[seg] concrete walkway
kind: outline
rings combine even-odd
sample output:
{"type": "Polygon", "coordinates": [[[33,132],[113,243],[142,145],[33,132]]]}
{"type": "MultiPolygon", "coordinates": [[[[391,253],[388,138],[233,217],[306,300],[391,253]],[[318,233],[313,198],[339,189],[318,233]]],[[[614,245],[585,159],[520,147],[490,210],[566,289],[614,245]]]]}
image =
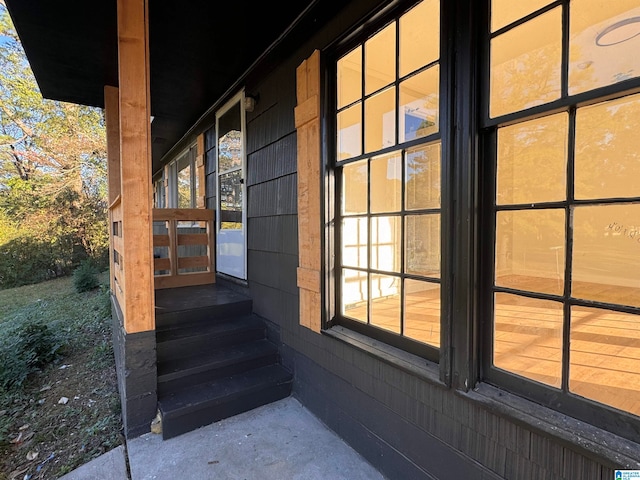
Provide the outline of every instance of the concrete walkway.
{"type": "Polygon", "coordinates": [[[384,477],[334,433],[325,426],[292,396],[279,401],[213,424],[165,441],[159,435],[147,434],[127,442],[127,450],[131,477],[123,476],[122,466],[126,469],[124,454],[117,448],[65,476],[60,480],[126,480],[174,480],[178,479],[265,480],[384,480],[384,477]]]}

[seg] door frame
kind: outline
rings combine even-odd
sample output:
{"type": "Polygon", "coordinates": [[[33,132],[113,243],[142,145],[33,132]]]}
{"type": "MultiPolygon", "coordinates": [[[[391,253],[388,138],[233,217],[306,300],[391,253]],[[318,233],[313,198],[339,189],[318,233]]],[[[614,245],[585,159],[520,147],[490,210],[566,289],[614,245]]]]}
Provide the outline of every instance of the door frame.
{"type": "MultiPolygon", "coordinates": [[[[246,177],[246,112],[244,107],[245,103],[245,91],[242,89],[217,110],[215,115],[216,155],[215,159],[216,175],[216,238],[216,273],[230,276],[245,281],[247,277],[247,191],[245,179],[246,177]],[[243,264],[241,277],[219,270],[219,249],[220,227],[221,214],[220,213],[220,178],[221,174],[219,168],[219,147],[218,143],[219,137],[218,130],[220,117],[226,113],[238,103],[240,107],[241,139],[241,165],[240,170],[241,174],[242,212],[242,216],[243,264]]],[[[235,170],[226,170],[225,173],[231,171],[235,170]]]]}

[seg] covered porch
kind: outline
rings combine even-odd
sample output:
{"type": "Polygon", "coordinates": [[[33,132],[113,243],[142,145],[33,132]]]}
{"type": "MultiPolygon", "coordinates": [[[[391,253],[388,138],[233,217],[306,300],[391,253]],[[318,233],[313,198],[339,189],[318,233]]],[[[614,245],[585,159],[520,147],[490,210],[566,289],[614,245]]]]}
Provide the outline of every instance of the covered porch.
{"type": "MultiPolygon", "coordinates": [[[[172,383],[189,388],[188,377],[202,386],[206,371],[216,379],[262,367],[275,366],[269,399],[281,398],[290,392],[291,374],[279,366],[279,357],[264,320],[252,314],[251,298],[216,281],[216,225],[215,204],[207,201],[207,192],[217,188],[205,179],[205,129],[211,124],[213,112],[233,94],[249,71],[270,55],[281,55],[282,36],[296,25],[300,33],[306,30],[299,23],[319,2],[285,2],[270,22],[262,21],[271,11],[269,4],[192,2],[180,6],[153,4],[143,0],[124,0],[52,6],[46,1],[36,6],[9,0],[7,6],[28,56],[44,97],[104,108],[107,135],[110,243],[110,280],[114,326],[114,343],[126,436],[134,437],[148,431],[158,410],[163,408],[162,397],[177,399],[172,383]],[[193,208],[155,208],[153,177],[187,144],[196,144],[197,201],[193,208]],[[210,342],[199,350],[186,339],[224,337],[214,349],[210,342]],[[196,35],[167,34],[177,25],[187,25],[196,35]],[[178,338],[186,347],[166,347],[178,338]],[[235,355],[239,343],[246,347],[244,353],[235,355]],[[197,366],[185,359],[201,357],[197,366]],[[211,325],[226,326],[212,333],[211,325]],[[236,335],[232,330],[246,331],[236,335]]],[[[201,414],[181,423],[193,425],[221,414],[201,414]]],[[[225,408],[217,399],[223,417],[242,410],[225,408]]],[[[236,393],[235,404],[242,405],[241,393],[236,393]]],[[[253,400],[246,400],[243,405],[249,409],[253,400]]]]}

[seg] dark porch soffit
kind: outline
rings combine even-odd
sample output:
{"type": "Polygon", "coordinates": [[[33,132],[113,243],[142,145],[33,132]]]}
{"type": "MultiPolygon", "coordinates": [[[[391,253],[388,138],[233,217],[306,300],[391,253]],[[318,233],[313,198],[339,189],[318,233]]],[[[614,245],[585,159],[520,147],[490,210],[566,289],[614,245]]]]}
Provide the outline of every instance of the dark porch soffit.
{"type": "MultiPolygon", "coordinates": [[[[287,29],[310,4],[329,3],[306,0],[287,0],[276,2],[186,0],[181,2],[149,1],[150,33],[151,107],[154,118],[152,126],[152,151],[155,171],[157,163],[211,105],[219,99],[239,78],[287,29]]],[[[103,107],[103,85],[117,85],[116,1],[74,0],[59,2],[48,0],[5,0],[41,90],[45,98],[99,107],[103,107]]]]}

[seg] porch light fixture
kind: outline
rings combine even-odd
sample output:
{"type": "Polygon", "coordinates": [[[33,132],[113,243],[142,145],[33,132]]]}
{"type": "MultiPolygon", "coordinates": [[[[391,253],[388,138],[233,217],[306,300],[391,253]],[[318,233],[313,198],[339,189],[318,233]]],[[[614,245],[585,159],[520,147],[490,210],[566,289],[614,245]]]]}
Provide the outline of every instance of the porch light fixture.
{"type": "Polygon", "coordinates": [[[636,16],[618,21],[605,28],[605,29],[596,36],[595,43],[599,46],[603,47],[616,45],[632,39],[640,34],[640,17],[636,16]]]}
{"type": "Polygon", "coordinates": [[[246,96],[245,97],[244,103],[245,111],[248,112],[253,112],[258,101],[257,97],[249,95],[248,95],[246,96]]]}

